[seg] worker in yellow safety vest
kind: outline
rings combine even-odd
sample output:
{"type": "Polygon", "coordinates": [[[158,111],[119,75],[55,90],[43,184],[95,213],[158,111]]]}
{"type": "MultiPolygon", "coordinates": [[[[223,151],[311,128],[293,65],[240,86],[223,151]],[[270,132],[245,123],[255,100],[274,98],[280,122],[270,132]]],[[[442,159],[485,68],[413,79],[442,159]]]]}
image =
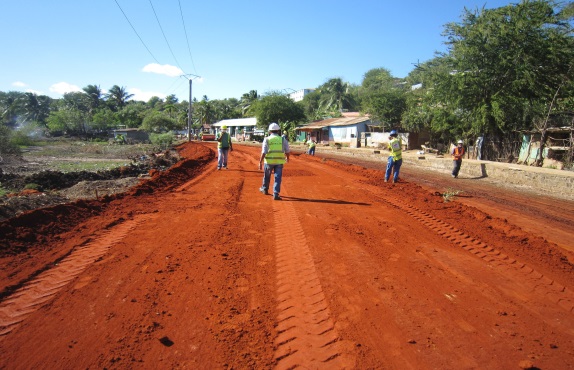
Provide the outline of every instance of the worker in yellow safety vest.
{"type": "Polygon", "coordinates": [[[398,135],[397,130],[391,130],[389,140],[390,138],[388,149],[389,147],[390,155],[388,159],[387,165],[384,182],[388,182],[392,171],[393,173],[393,178],[392,182],[394,183],[398,182],[399,174],[402,163],[402,142],[398,135]]]}
{"type": "Polygon", "coordinates": [[[281,130],[279,125],[276,123],[271,123],[268,128],[270,135],[264,139],[258,168],[261,170],[264,162],[264,174],[262,187],[258,190],[267,196],[272,172],[274,173],[273,200],[281,200],[280,193],[283,165],[288,162],[290,150],[288,140],[279,135],[281,130]]]}
{"type": "Polygon", "coordinates": [[[222,167],[226,169],[229,167],[227,167],[228,157],[229,151],[233,151],[233,149],[230,135],[227,131],[228,127],[225,125],[221,127],[221,132],[217,134],[216,140],[218,141],[218,159],[217,170],[220,170],[222,167]]]}

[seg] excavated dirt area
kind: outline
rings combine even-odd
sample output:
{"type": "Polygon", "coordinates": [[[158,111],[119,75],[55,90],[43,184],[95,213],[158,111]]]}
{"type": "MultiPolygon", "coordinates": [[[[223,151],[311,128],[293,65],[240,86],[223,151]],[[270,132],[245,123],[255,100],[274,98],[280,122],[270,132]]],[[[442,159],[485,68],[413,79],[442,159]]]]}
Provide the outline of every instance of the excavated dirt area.
{"type": "Polygon", "coordinates": [[[257,168],[260,148],[236,145],[229,159],[229,170],[216,171],[214,144],[188,143],[179,148],[182,160],[166,171],[156,171],[126,193],[79,200],[25,213],[0,222],[0,368],[219,369],[323,368],[328,369],[566,369],[574,367],[574,255],[572,251],[574,204],[542,196],[523,194],[482,181],[465,179],[452,184],[445,174],[420,173],[405,167],[399,184],[383,183],[382,163],[351,165],[324,158],[295,154],[285,168],[280,202],[258,192],[263,174],[257,168]],[[442,195],[450,185],[465,191],[448,203],[442,195]]]}

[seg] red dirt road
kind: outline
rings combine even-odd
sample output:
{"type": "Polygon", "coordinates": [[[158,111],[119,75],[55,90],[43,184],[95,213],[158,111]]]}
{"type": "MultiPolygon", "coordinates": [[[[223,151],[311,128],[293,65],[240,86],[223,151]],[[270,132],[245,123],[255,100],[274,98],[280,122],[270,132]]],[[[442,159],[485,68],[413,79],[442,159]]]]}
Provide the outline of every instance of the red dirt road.
{"type": "MultiPolygon", "coordinates": [[[[317,368],[334,369],[510,369],[515,368],[574,369],[574,277],[571,229],[553,239],[535,226],[537,200],[532,198],[520,213],[497,205],[496,199],[519,198],[520,194],[504,195],[504,189],[488,192],[489,200],[481,203],[480,189],[474,189],[474,196],[445,203],[427,177],[422,187],[406,176],[399,184],[384,184],[382,171],[296,154],[285,167],[281,202],[259,193],[262,175],[257,169],[260,148],[236,145],[230,156],[230,170],[216,171],[213,145],[192,143],[180,148],[184,160],[165,173],[158,173],[128,194],[34,212],[0,224],[0,234],[5,240],[0,263],[0,368],[217,369],[317,368]]],[[[549,230],[562,230],[574,217],[572,212],[559,218],[545,217],[549,230]]]]}

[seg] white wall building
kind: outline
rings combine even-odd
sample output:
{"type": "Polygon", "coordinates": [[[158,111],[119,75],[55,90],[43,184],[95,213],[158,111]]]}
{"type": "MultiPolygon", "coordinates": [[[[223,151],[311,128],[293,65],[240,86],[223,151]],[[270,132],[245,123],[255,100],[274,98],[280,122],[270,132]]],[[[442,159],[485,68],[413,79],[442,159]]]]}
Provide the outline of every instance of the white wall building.
{"type": "Polygon", "coordinates": [[[300,90],[299,90],[289,94],[289,96],[293,101],[297,102],[303,100],[304,96],[310,93],[315,91],[315,89],[302,89],[300,90]]]}

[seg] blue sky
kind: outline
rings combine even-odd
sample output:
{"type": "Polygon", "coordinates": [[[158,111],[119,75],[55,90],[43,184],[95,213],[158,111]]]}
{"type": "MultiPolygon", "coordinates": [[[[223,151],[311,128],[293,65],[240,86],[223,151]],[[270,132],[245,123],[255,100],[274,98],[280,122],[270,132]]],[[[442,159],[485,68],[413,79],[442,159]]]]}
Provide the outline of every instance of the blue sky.
{"type": "Polygon", "coordinates": [[[346,82],[360,84],[365,73],[374,68],[387,68],[396,77],[405,77],[414,68],[414,64],[432,59],[436,51],[445,51],[443,32],[445,23],[460,21],[464,8],[494,8],[518,2],[498,0],[356,0],[352,1],[328,0],[293,0],[289,1],[263,0],[138,0],[37,0],[17,1],[1,0],[0,23],[0,91],[30,91],[58,98],[65,92],[78,90],[90,84],[99,85],[104,92],[114,85],[119,85],[135,95],[135,99],[147,101],[151,96],[164,97],[174,93],[181,101],[189,98],[189,80],[178,76],[184,73],[193,75],[193,97],[200,99],[205,95],[210,99],[239,98],[252,89],[261,94],[276,90],[288,92],[305,88],[315,88],[331,78],[340,77],[346,82]]]}

